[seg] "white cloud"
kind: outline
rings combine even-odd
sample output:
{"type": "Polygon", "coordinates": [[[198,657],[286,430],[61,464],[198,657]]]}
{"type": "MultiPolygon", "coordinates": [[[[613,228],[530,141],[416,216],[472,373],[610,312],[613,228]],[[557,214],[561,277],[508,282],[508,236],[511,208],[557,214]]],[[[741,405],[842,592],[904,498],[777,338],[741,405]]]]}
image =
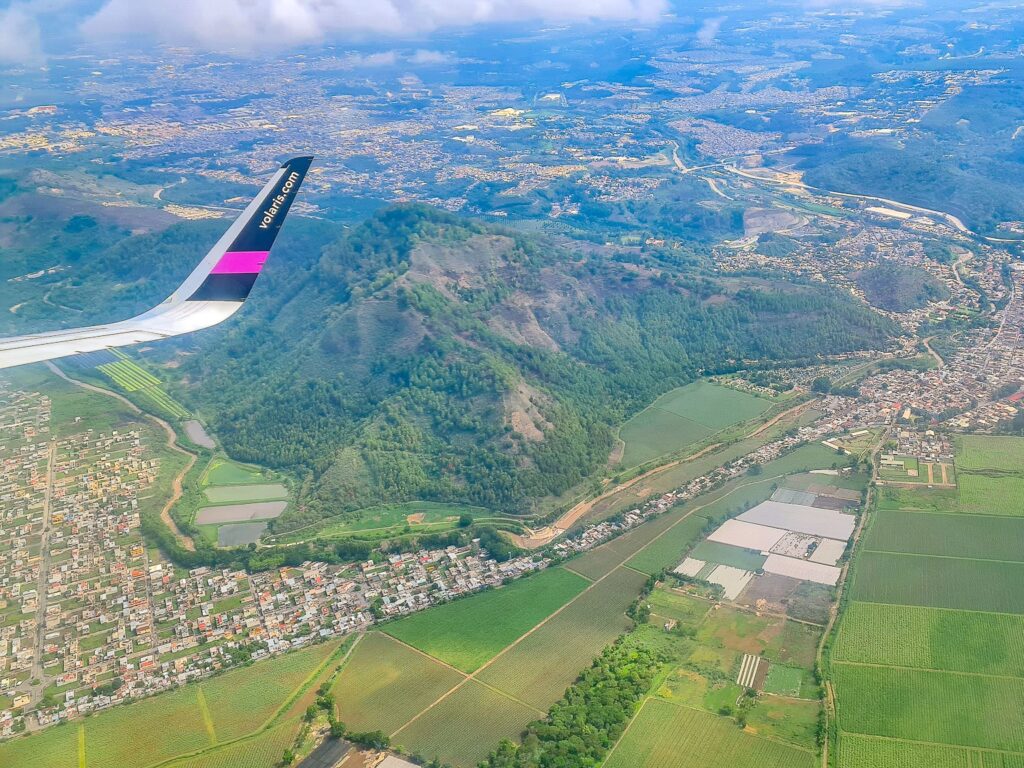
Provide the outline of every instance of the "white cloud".
{"type": "Polygon", "coordinates": [[[409,63],[416,65],[426,66],[446,64],[452,62],[453,58],[449,55],[443,52],[433,50],[419,49],[412,54],[408,59],[409,63]]]}
{"type": "Polygon", "coordinates": [[[106,0],[98,12],[84,22],[83,31],[93,37],[121,39],[146,35],[168,43],[190,45],[212,50],[278,48],[289,45],[315,43],[343,35],[380,34],[395,36],[415,36],[443,27],[528,20],[565,22],[591,20],[624,21],[654,21],[669,8],[666,0],[106,0]]]}
{"type": "Polygon", "coordinates": [[[398,62],[398,54],[394,51],[385,51],[366,55],[354,54],[346,56],[344,60],[347,65],[354,68],[363,68],[386,67],[392,66],[398,62]]]}
{"type": "Polygon", "coordinates": [[[703,45],[710,45],[716,40],[722,25],[726,17],[713,17],[705,20],[696,35],[697,42],[703,45]]]}
{"type": "Polygon", "coordinates": [[[29,5],[24,3],[15,3],[4,9],[0,9],[0,63],[27,64],[35,64],[41,62],[43,57],[40,28],[35,13],[29,5]]]}

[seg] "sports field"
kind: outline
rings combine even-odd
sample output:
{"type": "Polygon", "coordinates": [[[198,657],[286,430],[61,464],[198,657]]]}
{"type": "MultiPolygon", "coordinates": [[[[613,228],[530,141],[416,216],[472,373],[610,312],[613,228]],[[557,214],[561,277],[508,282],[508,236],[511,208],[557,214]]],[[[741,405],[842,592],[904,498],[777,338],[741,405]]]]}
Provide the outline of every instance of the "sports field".
{"type": "Polygon", "coordinates": [[[618,433],[626,445],[621,464],[626,467],[635,466],[660,456],[681,450],[726,427],[756,417],[771,407],[771,401],[729,388],[703,381],[699,381],[668,392],[624,424],[618,433]]]}
{"type": "Polygon", "coordinates": [[[1024,441],[1016,438],[966,436],[957,440],[957,492],[881,488],[879,503],[853,561],[851,597],[841,617],[831,656],[830,674],[836,693],[839,734],[836,749],[838,768],[951,768],[1024,767],[1024,530],[1024,521],[1015,505],[1024,441]]]}
{"type": "Polygon", "coordinates": [[[430,610],[417,613],[382,627],[384,632],[435,657],[465,672],[472,672],[521,635],[581,592],[591,583],[576,574],[561,568],[550,568],[502,587],[457,600],[430,610]]]}
{"type": "Polygon", "coordinates": [[[605,768],[749,768],[812,768],[816,764],[814,753],[745,733],[728,719],[658,699],[648,698],[605,763],[605,768]]]}

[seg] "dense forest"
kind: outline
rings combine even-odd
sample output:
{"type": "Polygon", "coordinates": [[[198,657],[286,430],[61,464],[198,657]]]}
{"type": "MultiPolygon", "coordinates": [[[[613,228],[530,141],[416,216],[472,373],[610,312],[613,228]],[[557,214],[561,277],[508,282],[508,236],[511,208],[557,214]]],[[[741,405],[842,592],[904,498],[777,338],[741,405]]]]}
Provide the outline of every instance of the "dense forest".
{"type": "Polygon", "coordinates": [[[905,265],[894,261],[885,261],[862,270],[855,275],[856,283],[864,292],[865,297],[872,305],[889,311],[904,312],[925,306],[929,302],[943,300],[949,298],[949,293],[943,283],[922,268],[905,265]]]}
{"type": "Polygon", "coordinates": [[[729,280],[728,288],[698,256],[653,254],[565,241],[542,241],[504,232],[417,205],[388,208],[286,269],[270,267],[260,298],[234,321],[195,342],[203,353],[186,355],[174,369],[192,404],[207,420],[233,456],[295,473],[305,479],[302,502],[275,523],[279,532],[374,503],[418,498],[470,502],[506,512],[526,514],[537,497],[560,493],[589,475],[608,458],[616,425],[664,391],[706,373],[728,371],[751,359],[794,360],[885,345],[894,331],[888,322],[849,296],[820,285],[729,280]]]}

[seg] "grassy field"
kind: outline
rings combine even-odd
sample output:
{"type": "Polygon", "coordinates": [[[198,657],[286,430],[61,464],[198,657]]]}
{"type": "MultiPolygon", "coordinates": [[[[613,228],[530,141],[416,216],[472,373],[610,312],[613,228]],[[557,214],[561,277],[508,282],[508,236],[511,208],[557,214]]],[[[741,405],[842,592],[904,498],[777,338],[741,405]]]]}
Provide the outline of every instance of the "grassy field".
{"type": "Polygon", "coordinates": [[[872,521],[863,543],[864,549],[882,552],[902,552],[914,554],[961,557],[990,560],[1002,560],[1024,562],[1024,519],[972,516],[953,514],[930,514],[901,510],[879,510],[872,521]]]}
{"type": "Polygon", "coordinates": [[[802,669],[774,663],[770,666],[764,687],[765,692],[793,697],[799,697],[804,673],[802,669]]]}
{"type": "Polygon", "coordinates": [[[462,675],[380,633],[373,632],[366,635],[356,647],[332,689],[337,703],[339,718],[355,731],[380,729],[388,733],[394,732],[463,679],[462,675]]]}
{"type": "Polygon", "coordinates": [[[408,726],[395,734],[394,741],[409,751],[414,751],[428,758],[438,757],[442,762],[461,768],[470,768],[477,765],[503,739],[517,739],[528,723],[542,717],[542,713],[521,704],[474,681],[469,681],[408,726]]]}
{"type": "Polygon", "coordinates": [[[955,463],[958,470],[976,471],[981,470],[992,470],[1016,473],[1024,472],[1024,438],[1004,436],[962,435],[957,438],[955,463]]]}
{"type": "Polygon", "coordinates": [[[1011,475],[993,476],[965,471],[958,475],[961,511],[974,514],[1002,515],[1018,517],[1024,517],[1024,475],[1011,475]]]}
{"type": "Polygon", "coordinates": [[[529,577],[517,580],[511,584],[451,602],[428,611],[420,612],[387,625],[382,630],[388,634],[466,672],[474,671],[521,635],[584,590],[590,584],[587,580],[562,568],[551,568],[529,577]]]}
{"type": "Polygon", "coordinates": [[[817,735],[819,715],[822,704],[818,701],[797,700],[778,696],[765,696],[759,698],[756,704],[747,715],[747,726],[761,736],[772,738],[812,750],[817,750],[817,735]]]}
{"type": "Polygon", "coordinates": [[[632,622],[623,613],[639,592],[646,577],[631,570],[619,569],[579,597],[562,611],[478,674],[479,679],[541,710],[545,710],[562,695],[565,689],[605,646],[628,628],[632,622]]]}
{"type": "Polygon", "coordinates": [[[833,653],[835,660],[920,668],[1024,677],[1024,616],[852,602],[846,609],[833,653]]]}
{"type": "Polygon", "coordinates": [[[812,768],[816,762],[813,753],[745,733],[729,720],[714,715],[656,699],[648,699],[605,763],[605,768],[812,768]]]}
{"type": "Polygon", "coordinates": [[[913,555],[905,555],[865,551],[860,554],[852,591],[853,598],[860,601],[1008,613],[1024,613],[1024,563],[962,559],[913,555]]]}
{"type": "Polygon", "coordinates": [[[202,477],[202,485],[207,486],[250,484],[256,484],[266,482],[268,478],[265,473],[253,467],[246,466],[221,457],[217,457],[211,460],[202,477]]]}
{"type": "Polygon", "coordinates": [[[159,380],[121,352],[113,351],[120,359],[114,362],[97,366],[97,368],[126,393],[140,393],[158,410],[171,417],[180,419],[189,416],[189,411],[167,394],[159,380]]]}
{"type": "MultiPolygon", "coordinates": [[[[255,732],[271,718],[339,646],[334,642],[319,645],[227,673],[122,707],[116,707],[82,721],[87,768],[141,768],[255,732]]],[[[0,766],[78,766],[78,725],[70,724],[0,745],[0,766]]]]}
{"type": "Polygon", "coordinates": [[[672,619],[688,624],[697,624],[708,612],[712,606],[711,602],[659,588],[652,591],[647,600],[654,614],[661,618],[672,619]]]}
{"type": "Polygon", "coordinates": [[[627,421],[620,430],[620,438],[626,443],[621,465],[627,467],[635,466],[660,456],[678,451],[725,427],[754,418],[772,406],[771,401],[729,388],[700,381],[671,391],[660,397],[646,409],[627,421]]]}
{"type": "Polygon", "coordinates": [[[208,751],[196,756],[175,761],[169,764],[166,768],[238,768],[242,765],[246,768],[278,768],[285,749],[291,747],[295,739],[299,726],[297,719],[293,718],[250,738],[208,751]]]}
{"type": "Polygon", "coordinates": [[[905,489],[889,487],[878,488],[878,509],[897,509],[909,511],[936,512],[959,512],[959,499],[957,491],[953,490],[913,489],[905,489]]]}
{"type": "Polygon", "coordinates": [[[280,483],[266,483],[250,485],[207,486],[204,491],[207,500],[214,504],[237,503],[256,501],[287,499],[289,491],[280,483]]]}
{"type": "Polygon", "coordinates": [[[299,537],[304,539],[315,538],[329,539],[352,537],[366,538],[371,535],[387,536],[402,532],[407,528],[411,531],[435,530],[439,531],[454,528],[460,515],[467,514],[474,518],[488,517],[489,511],[482,507],[452,503],[443,503],[424,501],[413,501],[401,503],[375,506],[345,515],[345,519],[328,521],[314,529],[303,531],[299,537]]]}
{"type": "Polygon", "coordinates": [[[840,722],[844,730],[924,742],[941,743],[1024,752],[1024,680],[1017,678],[996,678],[952,673],[836,664],[832,670],[837,690],[841,692],[839,703],[840,722]]]}

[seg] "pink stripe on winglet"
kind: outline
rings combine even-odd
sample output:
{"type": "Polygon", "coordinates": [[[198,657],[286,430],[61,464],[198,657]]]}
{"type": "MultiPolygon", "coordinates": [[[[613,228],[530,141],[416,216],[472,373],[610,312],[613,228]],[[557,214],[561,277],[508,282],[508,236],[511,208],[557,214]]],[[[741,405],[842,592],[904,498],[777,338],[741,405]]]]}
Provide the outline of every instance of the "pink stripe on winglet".
{"type": "Polygon", "coordinates": [[[269,251],[241,251],[237,252],[226,252],[214,267],[211,273],[218,274],[259,273],[268,256],[269,251]]]}

